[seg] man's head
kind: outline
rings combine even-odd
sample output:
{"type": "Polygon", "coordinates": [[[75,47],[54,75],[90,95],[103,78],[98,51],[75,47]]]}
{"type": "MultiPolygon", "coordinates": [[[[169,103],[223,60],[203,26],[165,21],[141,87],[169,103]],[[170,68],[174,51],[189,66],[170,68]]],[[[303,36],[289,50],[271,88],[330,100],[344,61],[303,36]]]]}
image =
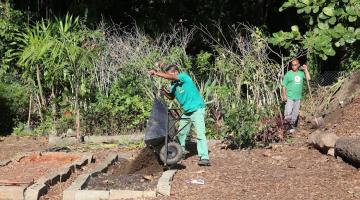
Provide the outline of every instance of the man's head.
{"type": "Polygon", "coordinates": [[[172,64],[170,65],[165,68],[165,72],[169,74],[178,75],[179,74],[179,70],[177,66],[177,65],[172,64]]]}
{"type": "Polygon", "coordinates": [[[300,65],[300,63],[298,59],[295,59],[291,61],[291,68],[293,71],[297,71],[300,65]]]}

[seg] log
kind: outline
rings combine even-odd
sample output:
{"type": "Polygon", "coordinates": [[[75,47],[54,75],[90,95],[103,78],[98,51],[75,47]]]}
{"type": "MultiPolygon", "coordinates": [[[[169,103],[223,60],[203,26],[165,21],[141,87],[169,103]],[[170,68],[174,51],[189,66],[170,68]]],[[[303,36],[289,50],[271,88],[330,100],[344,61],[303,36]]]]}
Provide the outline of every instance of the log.
{"type": "Polygon", "coordinates": [[[343,137],[345,138],[340,138],[336,141],[335,148],[335,156],[340,156],[344,161],[349,163],[358,168],[360,167],[360,138],[349,138],[343,137]]]}

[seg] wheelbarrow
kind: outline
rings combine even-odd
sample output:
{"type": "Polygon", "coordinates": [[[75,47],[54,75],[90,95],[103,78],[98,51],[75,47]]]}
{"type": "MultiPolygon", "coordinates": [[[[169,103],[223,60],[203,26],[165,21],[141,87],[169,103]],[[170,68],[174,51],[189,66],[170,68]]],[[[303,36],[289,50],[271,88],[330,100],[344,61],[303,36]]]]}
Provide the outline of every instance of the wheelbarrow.
{"type": "MultiPolygon", "coordinates": [[[[190,123],[190,119],[186,118],[181,118],[180,109],[169,109],[163,97],[159,96],[156,92],[153,92],[154,96],[152,110],[146,127],[144,140],[146,145],[154,149],[159,156],[161,161],[163,162],[165,166],[169,165],[173,165],[181,161],[183,157],[183,152],[182,148],[177,141],[176,136],[181,130],[176,129],[176,125],[179,120],[188,120],[188,123],[190,123]]],[[[157,90],[152,78],[151,80],[153,87],[157,90]]]]}

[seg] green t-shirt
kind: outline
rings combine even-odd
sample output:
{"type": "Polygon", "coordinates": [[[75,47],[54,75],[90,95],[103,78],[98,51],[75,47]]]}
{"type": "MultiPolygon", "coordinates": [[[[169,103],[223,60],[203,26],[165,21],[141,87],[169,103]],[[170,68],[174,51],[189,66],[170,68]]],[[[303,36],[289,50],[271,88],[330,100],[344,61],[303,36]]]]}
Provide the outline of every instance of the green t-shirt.
{"type": "Polygon", "coordinates": [[[184,73],[180,73],[179,72],[178,77],[179,80],[172,82],[171,87],[171,94],[174,95],[177,100],[186,113],[190,112],[194,112],[200,108],[204,108],[205,104],[203,99],[199,91],[194,83],[188,74],[184,73]]]}
{"type": "Polygon", "coordinates": [[[285,74],[282,85],[286,88],[286,95],[289,99],[294,100],[300,100],[302,97],[302,92],[303,84],[305,79],[305,75],[303,71],[297,70],[299,71],[293,72],[294,71],[289,71],[285,74]]]}

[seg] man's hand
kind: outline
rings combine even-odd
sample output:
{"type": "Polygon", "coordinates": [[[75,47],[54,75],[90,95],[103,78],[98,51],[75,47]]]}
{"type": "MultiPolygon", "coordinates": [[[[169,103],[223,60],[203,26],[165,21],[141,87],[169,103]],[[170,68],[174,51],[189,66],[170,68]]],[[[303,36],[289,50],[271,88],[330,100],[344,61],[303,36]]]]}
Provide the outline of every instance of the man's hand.
{"type": "Polygon", "coordinates": [[[162,88],[160,90],[161,94],[167,96],[169,93],[166,89],[162,88]]]}
{"type": "Polygon", "coordinates": [[[161,88],[160,91],[160,93],[168,98],[168,99],[173,100],[174,98],[174,97],[169,91],[169,90],[164,89],[166,88],[161,88]]]}
{"type": "Polygon", "coordinates": [[[159,62],[155,62],[155,64],[154,64],[156,68],[160,68],[159,69],[163,66],[163,63],[159,62]]]}
{"type": "Polygon", "coordinates": [[[303,65],[302,65],[301,69],[305,71],[307,71],[307,65],[305,64],[303,65]]]}
{"type": "Polygon", "coordinates": [[[149,73],[148,74],[151,76],[156,76],[157,71],[155,70],[151,70],[147,72],[149,73]]]}
{"type": "Polygon", "coordinates": [[[305,72],[306,78],[308,81],[311,80],[311,77],[308,71],[307,66],[306,64],[305,64],[301,66],[301,69],[305,72]]]}

